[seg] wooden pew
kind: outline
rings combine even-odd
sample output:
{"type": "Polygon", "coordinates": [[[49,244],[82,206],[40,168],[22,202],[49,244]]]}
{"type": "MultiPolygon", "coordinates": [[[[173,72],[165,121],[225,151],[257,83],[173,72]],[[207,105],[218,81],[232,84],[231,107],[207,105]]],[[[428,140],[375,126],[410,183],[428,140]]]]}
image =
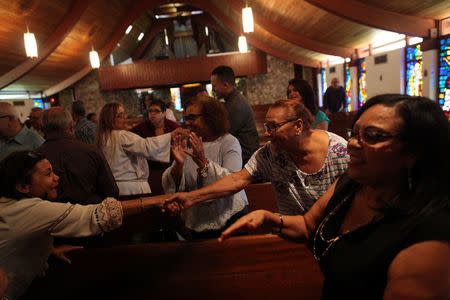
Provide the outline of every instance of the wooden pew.
{"type": "Polygon", "coordinates": [[[329,115],[330,122],[328,130],[329,131],[341,136],[347,140],[348,140],[349,136],[348,137],[348,132],[352,127],[353,121],[357,112],[355,111],[353,112],[337,112],[333,114],[329,115]]]}
{"type": "Polygon", "coordinates": [[[274,235],[258,235],[233,238],[222,243],[213,240],[161,243],[98,249],[84,249],[71,253],[72,264],[61,263],[52,267],[46,277],[33,283],[22,300],[47,299],[212,299],[305,299],[320,299],[323,276],[311,253],[304,245],[286,241],[274,235]]]}
{"type": "Polygon", "coordinates": [[[268,139],[265,135],[263,125],[267,111],[271,105],[272,104],[265,104],[261,105],[253,105],[252,108],[254,115],[257,130],[259,139],[259,144],[261,145],[265,144],[268,140],[268,139]]]}
{"type": "Polygon", "coordinates": [[[249,212],[260,209],[264,209],[273,212],[278,212],[278,207],[276,198],[275,193],[272,186],[270,182],[262,183],[249,184],[245,189],[246,194],[249,202],[248,209],[249,212]]]}

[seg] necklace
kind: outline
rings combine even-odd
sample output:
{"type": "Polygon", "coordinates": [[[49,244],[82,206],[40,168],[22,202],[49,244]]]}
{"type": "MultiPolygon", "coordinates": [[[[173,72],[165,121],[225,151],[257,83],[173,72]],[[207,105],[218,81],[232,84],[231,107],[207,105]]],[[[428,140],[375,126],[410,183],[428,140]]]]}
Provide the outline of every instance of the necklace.
{"type": "Polygon", "coordinates": [[[317,228],[314,236],[313,245],[313,255],[318,263],[324,257],[334,244],[335,244],[343,237],[349,234],[358,230],[363,227],[373,223],[381,219],[383,217],[380,215],[375,215],[368,223],[360,224],[355,228],[351,230],[342,233],[332,238],[326,238],[324,233],[324,229],[326,225],[330,218],[336,214],[342,206],[348,202],[352,195],[344,197],[346,198],[341,202],[324,218],[317,228]],[[321,254],[318,254],[318,250],[316,245],[319,238],[323,242],[328,244],[321,254]]]}
{"type": "Polygon", "coordinates": [[[317,262],[320,262],[321,258],[326,254],[331,247],[333,245],[339,240],[340,240],[343,235],[344,234],[337,235],[336,237],[329,239],[324,238],[323,231],[325,225],[332,216],[335,215],[339,208],[341,208],[350,198],[350,196],[348,196],[334,208],[321,222],[317,228],[314,238],[313,243],[313,254],[317,262]],[[322,241],[326,243],[328,243],[328,245],[323,252],[319,255],[317,252],[316,244],[318,237],[319,236],[322,241]]]}

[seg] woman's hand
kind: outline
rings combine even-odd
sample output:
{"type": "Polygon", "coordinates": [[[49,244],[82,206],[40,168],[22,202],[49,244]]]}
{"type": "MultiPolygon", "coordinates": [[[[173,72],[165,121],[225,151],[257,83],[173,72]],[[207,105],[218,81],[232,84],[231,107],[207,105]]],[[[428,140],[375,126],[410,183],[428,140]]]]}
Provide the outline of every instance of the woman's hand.
{"type": "Polygon", "coordinates": [[[175,214],[181,212],[181,211],[193,206],[195,204],[189,195],[189,193],[183,192],[179,193],[176,193],[172,195],[172,196],[165,200],[164,204],[164,208],[163,211],[168,211],[173,214],[175,214]]]}
{"type": "Polygon", "coordinates": [[[196,163],[198,167],[202,168],[204,167],[207,160],[205,156],[204,151],[202,140],[202,138],[197,136],[193,131],[190,135],[190,143],[192,150],[192,152],[185,151],[185,153],[192,157],[193,161],[196,163]]]}
{"type": "Polygon", "coordinates": [[[72,251],[82,249],[84,248],[82,246],[62,245],[61,246],[57,246],[53,248],[51,254],[55,256],[57,258],[69,264],[71,264],[71,260],[70,259],[66,257],[66,254],[72,251]]]}
{"type": "Polygon", "coordinates": [[[267,211],[263,210],[256,210],[244,216],[239,219],[224,231],[222,232],[221,237],[217,240],[222,243],[226,239],[230,237],[233,233],[240,232],[247,230],[254,230],[264,225],[267,211]]]}
{"type": "Polygon", "coordinates": [[[176,163],[180,165],[183,165],[185,160],[187,149],[187,142],[186,138],[180,136],[175,139],[173,144],[171,146],[173,157],[176,163]]]}

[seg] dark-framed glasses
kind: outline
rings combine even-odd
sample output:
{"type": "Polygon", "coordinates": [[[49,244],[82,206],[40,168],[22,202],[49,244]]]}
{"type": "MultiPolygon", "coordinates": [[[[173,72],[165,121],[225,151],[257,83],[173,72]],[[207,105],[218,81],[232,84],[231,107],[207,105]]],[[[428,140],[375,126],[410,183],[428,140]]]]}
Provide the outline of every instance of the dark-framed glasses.
{"type": "Polygon", "coordinates": [[[373,128],[369,127],[370,128],[358,129],[349,129],[348,132],[349,139],[356,138],[360,143],[363,142],[367,144],[372,145],[392,139],[397,137],[397,135],[393,135],[386,132],[377,128],[373,128]]]}
{"type": "Polygon", "coordinates": [[[297,120],[298,119],[290,119],[285,121],[277,123],[263,123],[264,130],[268,132],[273,132],[277,130],[282,126],[290,122],[297,120]]]}
{"type": "Polygon", "coordinates": [[[184,122],[189,121],[193,121],[202,116],[201,114],[187,114],[186,116],[185,114],[183,118],[184,122]]]}
{"type": "Polygon", "coordinates": [[[157,109],[151,109],[147,111],[150,113],[154,113],[159,114],[157,113],[162,113],[162,111],[157,109]]]}

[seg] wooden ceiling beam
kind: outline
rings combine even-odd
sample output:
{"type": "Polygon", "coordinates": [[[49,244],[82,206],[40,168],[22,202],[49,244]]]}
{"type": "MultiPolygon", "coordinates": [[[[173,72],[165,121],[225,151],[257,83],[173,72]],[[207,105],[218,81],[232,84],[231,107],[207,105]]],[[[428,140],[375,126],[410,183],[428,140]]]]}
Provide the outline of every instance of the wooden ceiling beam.
{"type": "Polygon", "coordinates": [[[308,3],[343,18],[365,25],[372,27],[404,34],[421,37],[429,37],[429,29],[437,27],[437,21],[433,19],[407,15],[398,13],[383,9],[354,0],[304,0],[308,3]]]}
{"type": "MultiPolygon", "coordinates": [[[[247,35],[246,37],[249,43],[253,45],[257,48],[271,55],[293,63],[316,68],[320,65],[320,61],[306,59],[301,57],[293,56],[282,52],[259,40],[253,35],[247,35]]],[[[225,15],[213,4],[207,0],[187,0],[185,1],[200,8],[208,12],[215,17],[238,36],[241,34],[240,26],[235,24],[230,18],[225,15]]]]}
{"type": "MultiPolygon", "coordinates": [[[[132,4],[126,15],[119,24],[109,40],[99,53],[100,60],[104,59],[114,48],[123,35],[126,29],[140,14],[164,3],[164,0],[135,0],[132,4]]],[[[293,63],[311,67],[318,67],[321,63],[316,60],[312,60],[286,54],[272,47],[252,36],[247,36],[248,41],[257,48],[271,55],[293,63]]],[[[184,2],[195,6],[208,12],[215,17],[237,35],[240,35],[240,28],[229,18],[222,13],[215,5],[211,4],[209,0],[185,0],[184,2]]],[[[89,65],[68,78],[43,91],[43,93],[47,96],[53,95],[70,86],[85,76],[92,70],[89,65]]]]}
{"type": "Polygon", "coordinates": [[[139,44],[135,51],[134,52],[131,57],[132,57],[133,61],[140,59],[149,45],[156,35],[169,25],[172,23],[172,19],[160,19],[151,25],[150,30],[149,30],[145,33],[144,38],[139,44]]]}
{"type": "Polygon", "coordinates": [[[63,20],[39,50],[39,56],[35,59],[28,59],[16,67],[0,77],[0,90],[7,86],[20,79],[36,67],[48,57],[61,43],[71,31],[87,8],[90,1],[88,0],[75,0],[73,4],[69,9],[63,18],[63,20]]]}
{"type": "MultiPolygon", "coordinates": [[[[103,60],[111,52],[120,40],[125,32],[127,27],[138,17],[144,12],[164,3],[164,0],[137,0],[133,2],[125,16],[119,24],[114,32],[106,44],[102,49],[99,54],[100,60],[103,60]]],[[[43,93],[47,96],[53,95],[70,86],[82,78],[86,75],[92,70],[90,66],[87,66],[68,78],[43,91],[43,93]]]]}
{"type": "MultiPolygon", "coordinates": [[[[261,26],[265,30],[278,37],[288,42],[309,50],[325,54],[344,57],[351,57],[354,50],[351,48],[337,46],[324,43],[301,36],[297,34],[270,20],[257,12],[253,9],[253,14],[255,25],[261,26]]],[[[240,14],[242,10],[245,6],[242,0],[227,0],[228,5],[237,13],[240,14]]]]}

